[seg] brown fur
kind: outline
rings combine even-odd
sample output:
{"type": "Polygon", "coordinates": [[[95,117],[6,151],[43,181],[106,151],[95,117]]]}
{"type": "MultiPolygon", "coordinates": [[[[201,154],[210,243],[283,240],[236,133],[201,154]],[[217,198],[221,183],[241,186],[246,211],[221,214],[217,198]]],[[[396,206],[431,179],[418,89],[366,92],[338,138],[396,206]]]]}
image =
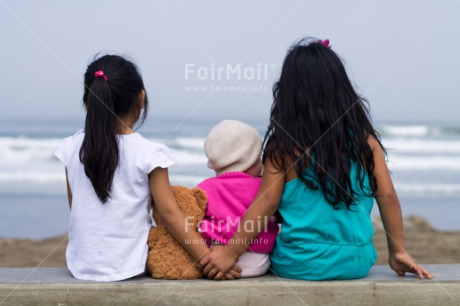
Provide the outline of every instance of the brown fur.
{"type": "MultiPolygon", "coordinates": [[[[150,232],[148,241],[149,249],[147,264],[149,270],[153,278],[164,279],[195,279],[203,277],[201,273],[196,267],[194,259],[187,252],[170,234],[161,220],[154,205],[153,207],[153,217],[157,226],[152,228],[150,232]]],[[[197,227],[203,218],[206,210],[207,198],[205,192],[198,188],[189,189],[181,186],[174,186],[172,187],[177,204],[186,217],[191,216],[195,218],[189,220],[197,227]]]]}

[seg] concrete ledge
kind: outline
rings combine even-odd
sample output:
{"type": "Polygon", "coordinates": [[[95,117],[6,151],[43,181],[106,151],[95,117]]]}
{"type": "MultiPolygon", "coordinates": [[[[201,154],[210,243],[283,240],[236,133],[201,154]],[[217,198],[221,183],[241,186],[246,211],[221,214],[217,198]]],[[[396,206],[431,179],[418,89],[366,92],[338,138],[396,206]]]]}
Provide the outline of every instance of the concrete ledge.
{"type": "Polygon", "coordinates": [[[205,305],[209,304],[230,305],[397,305],[460,305],[460,264],[454,265],[425,265],[436,277],[432,280],[418,280],[415,276],[398,277],[386,266],[377,266],[372,269],[368,277],[360,280],[315,282],[284,279],[269,275],[257,278],[223,282],[217,282],[206,280],[180,281],[171,281],[155,280],[145,276],[133,278],[125,281],[105,283],[75,280],[66,269],[50,268],[35,269],[23,268],[0,268],[0,305],[109,305],[205,305]]]}

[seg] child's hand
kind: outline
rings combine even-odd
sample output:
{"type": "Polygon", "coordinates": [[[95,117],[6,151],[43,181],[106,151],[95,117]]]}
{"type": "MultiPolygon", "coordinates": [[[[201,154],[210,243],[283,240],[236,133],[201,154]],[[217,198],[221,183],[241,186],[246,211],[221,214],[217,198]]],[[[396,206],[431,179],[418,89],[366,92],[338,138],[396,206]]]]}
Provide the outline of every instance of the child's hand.
{"type": "Polygon", "coordinates": [[[235,265],[238,258],[238,256],[232,252],[228,246],[213,246],[209,255],[207,259],[207,263],[203,269],[203,273],[207,278],[216,280],[220,280],[224,277],[227,279],[228,274],[238,276],[241,271],[241,269],[235,265]]]}
{"type": "MultiPolygon", "coordinates": [[[[229,280],[240,279],[242,270],[236,265],[235,265],[223,276],[224,279],[229,280]]],[[[199,270],[203,271],[204,267],[209,263],[210,252],[207,252],[199,261],[196,265],[199,270]]],[[[207,275],[203,272],[204,276],[208,276],[207,275]]]]}
{"type": "Polygon", "coordinates": [[[402,252],[400,253],[390,254],[389,260],[389,264],[392,269],[400,276],[404,276],[406,272],[411,273],[418,274],[419,278],[423,279],[425,274],[428,279],[432,279],[432,275],[426,270],[417,264],[415,262],[410,255],[406,252],[402,252]]]}
{"type": "MultiPolygon", "coordinates": [[[[241,277],[241,273],[242,271],[240,267],[236,265],[234,265],[224,276],[223,278],[226,280],[231,280],[238,279],[241,277]]],[[[217,279],[215,278],[215,280],[219,280],[217,279]]]]}

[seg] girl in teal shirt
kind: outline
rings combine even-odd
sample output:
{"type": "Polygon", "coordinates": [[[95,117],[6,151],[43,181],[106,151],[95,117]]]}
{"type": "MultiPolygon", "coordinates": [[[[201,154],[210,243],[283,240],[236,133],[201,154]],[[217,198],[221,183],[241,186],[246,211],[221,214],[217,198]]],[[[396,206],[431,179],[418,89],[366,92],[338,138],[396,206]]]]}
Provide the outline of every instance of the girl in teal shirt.
{"type": "Polygon", "coordinates": [[[275,84],[273,90],[274,101],[271,109],[270,122],[264,143],[264,173],[259,193],[241,222],[240,229],[226,246],[217,246],[200,262],[208,278],[221,279],[256,236],[260,227],[248,226],[273,215],[277,209],[282,217],[282,228],[271,256],[273,274],[283,277],[312,280],[364,278],[375,262],[377,255],[372,241],[373,231],[370,214],[375,199],[378,205],[387,235],[390,267],[400,276],[408,272],[417,274],[421,278],[432,278],[431,274],[415,263],[404,247],[401,208],[389,174],[385,159],[385,151],[371,123],[365,99],[356,93],[337,54],[330,48],[328,40],[305,38],[291,47],[284,61],[280,78],[275,84]]]}

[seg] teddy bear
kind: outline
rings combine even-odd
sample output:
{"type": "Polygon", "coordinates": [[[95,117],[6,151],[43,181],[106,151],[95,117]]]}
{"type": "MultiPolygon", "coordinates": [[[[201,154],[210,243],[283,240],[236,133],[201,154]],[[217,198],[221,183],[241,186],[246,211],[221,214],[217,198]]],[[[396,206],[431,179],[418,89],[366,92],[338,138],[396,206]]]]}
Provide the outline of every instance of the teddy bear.
{"type": "MultiPolygon", "coordinates": [[[[153,278],[162,279],[196,279],[202,277],[202,273],[195,265],[195,261],[192,257],[170,234],[159,216],[156,208],[153,204],[153,218],[157,226],[150,230],[148,242],[149,250],[147,262],[147,266],[150,273],[153,278]]],[[[206,210],[207,198],[206,194],[200,188],[188,188],[181,186],[173,186],[172,189],[178,206],[191,223],[198,227],[204,216],[206,210]]]]}

